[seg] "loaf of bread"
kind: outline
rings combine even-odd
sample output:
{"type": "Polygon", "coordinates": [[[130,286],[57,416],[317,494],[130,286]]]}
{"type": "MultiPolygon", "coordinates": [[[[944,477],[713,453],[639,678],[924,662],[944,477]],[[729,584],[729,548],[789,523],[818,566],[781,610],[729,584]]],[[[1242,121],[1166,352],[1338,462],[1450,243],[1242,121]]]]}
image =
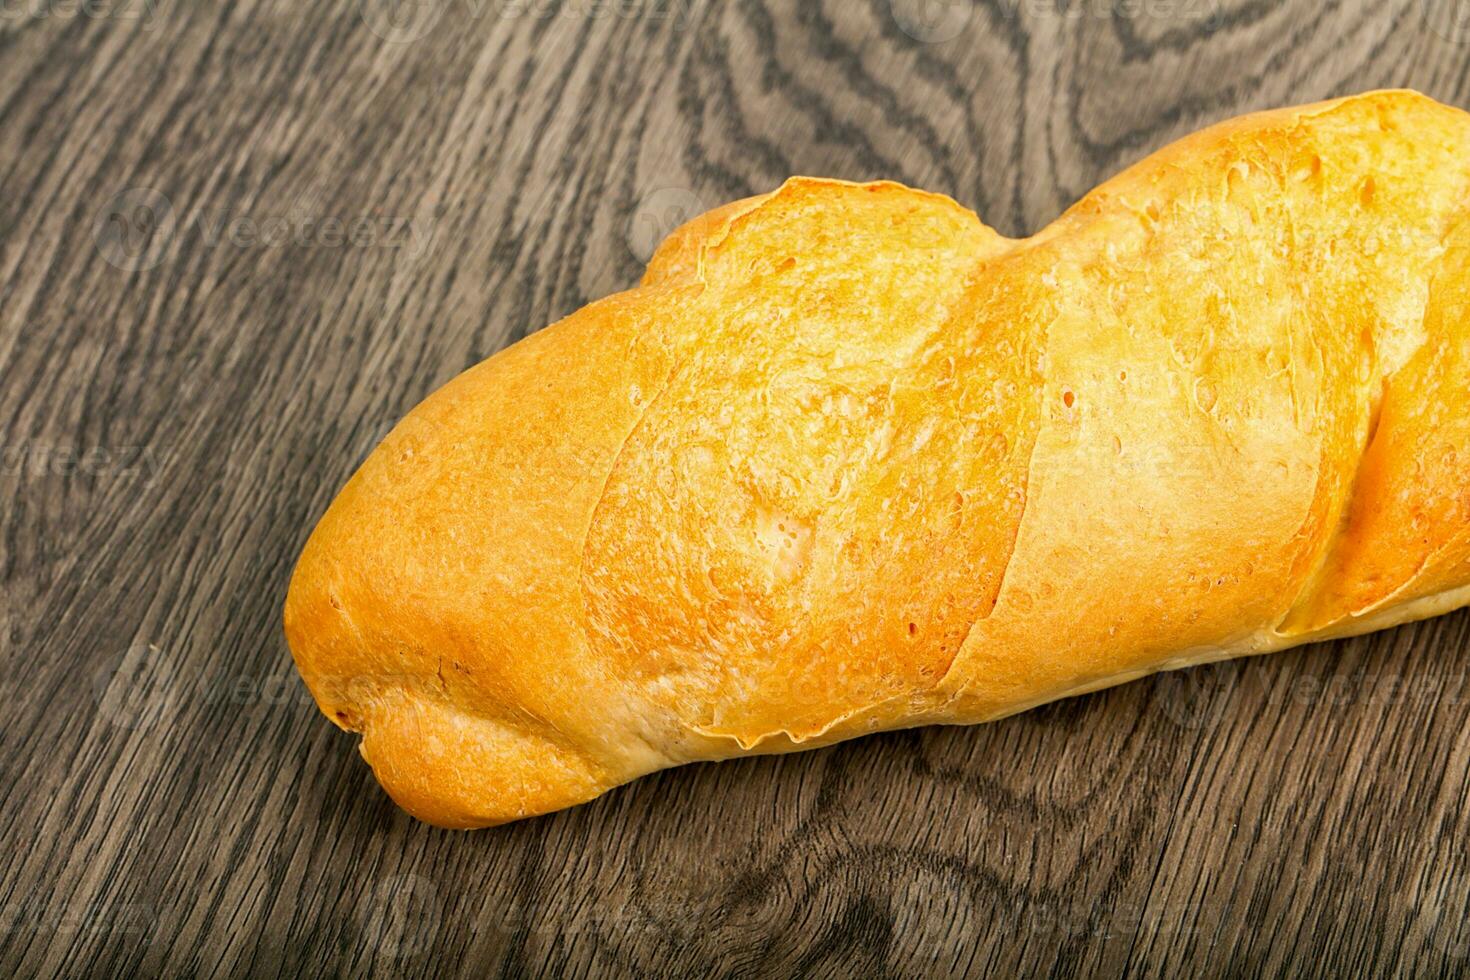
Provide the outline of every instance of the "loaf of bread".
{"type": "Polygon", "coordinates": [[[325,714],[362,738],[361,751],[390,795],[418,818],[453,828],[496,824],[581,803],[642,774],[687,762],[808,748],[888,728],[982,722],[1158,671],[1369,631],[1447,611],[1470,601],[1470,115],[1409,92],[1382,92],[1233,119],[1177,142],[1101,185],[1033,238],[1005,239],[948,198],[893,184],[793,178],[774,192],[724,206],[680,228],[657,250],[639,287],[592,304],[457,377],[409,413],[348,482],[306,544],[286,600],[285,629],[299,669],[325,714]]]}

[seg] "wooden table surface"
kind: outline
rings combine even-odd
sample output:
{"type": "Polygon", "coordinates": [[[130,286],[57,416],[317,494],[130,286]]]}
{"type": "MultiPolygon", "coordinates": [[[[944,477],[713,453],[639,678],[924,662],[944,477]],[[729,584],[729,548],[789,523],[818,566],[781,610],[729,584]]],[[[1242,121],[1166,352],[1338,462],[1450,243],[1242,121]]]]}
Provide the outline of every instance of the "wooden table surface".
{"type": "Polygon", "coordinates": [[[1460,614],[1354,641],[1151,679],[981,728],[892,733],[802,755],[690,767],[649,777],[575,810],[471,835],[430,829],[394,809],[344,736],[319,716],[295,676],[279,622],[293,558],[332,495],[393,421],[439,384],[517,338],[635,280],[655,240],[695,211],[773,187],[791,173],[899,180],[952,195],[1007,235],[1034,231],[1099,180],[1176,137],[1237,112],[1386,86],[1410,86],[1470,106],[1470,3],[1453,0],[1072,0],[827,0],[821,3],[696,0],[13,0],[0,7],[0,469],[4,729],[0,753],[0,976],[979,975],[1429,975],[1467,970],[1470,890],[1470,616],[1460,614]]]}

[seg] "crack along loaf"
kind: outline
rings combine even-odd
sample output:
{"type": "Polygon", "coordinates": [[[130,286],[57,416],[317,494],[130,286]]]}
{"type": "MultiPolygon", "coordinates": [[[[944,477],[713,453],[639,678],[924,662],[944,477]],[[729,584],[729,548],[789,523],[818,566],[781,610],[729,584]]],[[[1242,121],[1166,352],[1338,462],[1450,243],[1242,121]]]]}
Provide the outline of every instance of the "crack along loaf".
{"type": "Polygon", "coordinates": [[[301,673],[328,718],[362,736],[361,751],[388,792],[412,814],[447,827],[485,826],[578,804],[639,775],[681,763],[812,747],[887,728],[981,722],[1157,671],[1377,629],[1465,605],[1470,589],[1470,116],[1410,92],[1383,92],[1238,118],[1181,140],[1098,187],[1033,238],[1005,239],[948,198],[899,186],[801,178],[695,219],[661,245],[639,287],[594,303],[463,373],[410,412],[344,487],[305,546],[286,601],[286,633],[301,673]]]}

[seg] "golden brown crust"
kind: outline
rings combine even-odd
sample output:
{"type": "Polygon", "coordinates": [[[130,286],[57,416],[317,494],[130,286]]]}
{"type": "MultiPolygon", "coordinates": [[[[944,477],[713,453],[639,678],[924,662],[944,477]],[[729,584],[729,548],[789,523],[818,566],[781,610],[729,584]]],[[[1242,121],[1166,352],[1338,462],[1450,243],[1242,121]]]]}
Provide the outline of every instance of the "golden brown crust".
{"type": "Polygon", "coordinates": [[[286,630],[300,670],[327,716],[364,735],[363,752],[392,796],[417,816],[447,826],[483,826],[571,805],[651,770],[692,760],[807,747],[886,727],[980,721],[1171,666],[1269,650],[1442,612],[1470,599],[1470,418],[1463,410],[1470,346],[1470,117],[1409,92],[1383,92],[1234,119],[1170,146],[1105,183],[1032,239],[1004,240],[949,199],[897,186],[794,178],[773,193],[726,205],[677,230],[655,255],[640,288],[593,304],[465,373],[414,410],[346,485],[305,548],[287,599],[286,630]]]}

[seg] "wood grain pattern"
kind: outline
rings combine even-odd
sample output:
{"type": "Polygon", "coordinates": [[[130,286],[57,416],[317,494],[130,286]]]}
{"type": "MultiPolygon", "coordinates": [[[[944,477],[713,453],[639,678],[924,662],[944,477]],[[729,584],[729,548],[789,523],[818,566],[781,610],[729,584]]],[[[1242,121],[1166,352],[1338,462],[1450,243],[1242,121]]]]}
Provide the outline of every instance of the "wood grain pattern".
{"type": "Polygon", "coordinates": [[[0,515],[4,718],[0,759],[0,974],[13,976],[962,975],[1436,975],[1470,970],[1470,616],[1462,614],[1346,643],[1155,678],[981,728],[888,734],[809,754],[665,771],[570,812],[469,836],[416,825],[381,795],[347,739],[318,717],[293,673],[278,620],[291,562],[331,495],[395,419],[436,386],[519,336],[635,280],[653,241],[696,210],[773,187],[790,173],[899,180],[952,195],[1008,235],[1033,231],[1099,180],[1178,135],[1249,109],[1401,84],[1470,107],[1470,5],[1456,0],[1277,2],[1270,0],[747,0],[112,0],[28,0],[0,7],[0,515]]]}

